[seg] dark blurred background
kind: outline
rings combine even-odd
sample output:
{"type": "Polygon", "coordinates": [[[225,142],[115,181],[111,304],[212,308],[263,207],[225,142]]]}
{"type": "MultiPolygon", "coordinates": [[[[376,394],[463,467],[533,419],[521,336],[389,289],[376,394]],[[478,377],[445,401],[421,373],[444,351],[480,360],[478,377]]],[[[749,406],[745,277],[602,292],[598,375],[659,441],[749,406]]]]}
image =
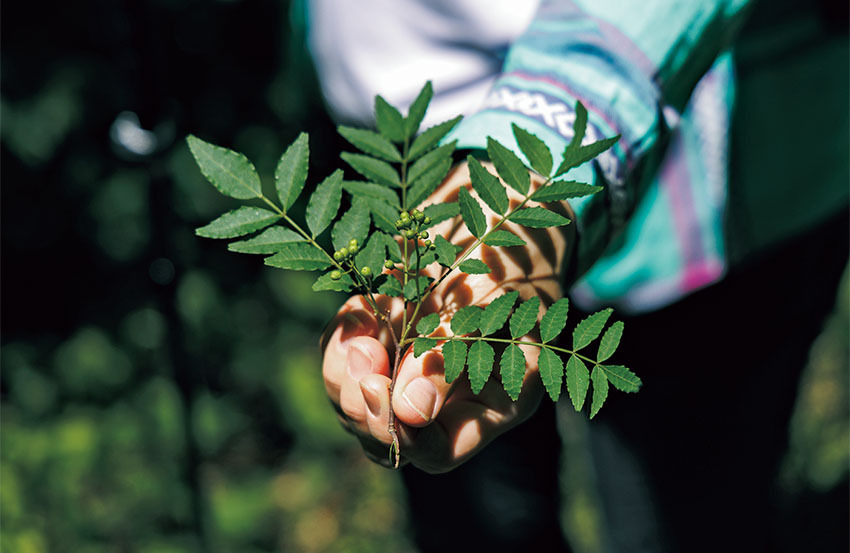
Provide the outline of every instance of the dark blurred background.
{"type": "MultiPolygon", "coordinates": [[[[329,293],[312,294],[310,275],[265,268],[258,257],[230,254],[222,243],[195,238],[193,230],[234,205],[203,181],[182,139],[188,132],[247,154],[268,185],[278,156],[302,129],[311,133],[311,183],[336,169],[341,143],[325,113],[304,42],[303,14],[287,1],[93,0],[80,3],[5,2],[2,11],[2,85],[0,131],[2,191],[2,334],[0,466],[0,545],[9,552],[410,551],[403,497],[397,475],[371,465],[339,427],[325,398],[319,372],[318,335],[343,298],[329,293]]],[[[818,503],[824,496],[845,500],[848,467],[847,416],[848,287],[845,276],[835,316],[814,347],[794,420],[782,482],[789,496],[818,503]]],[[[574,455],[563,476],[569,491],[562,519],[579,552],[599,552],[602,524],[584,455],[574,455]]],[[[565,416],[568,448],[582,452],[583,419],[565,416]]]]}

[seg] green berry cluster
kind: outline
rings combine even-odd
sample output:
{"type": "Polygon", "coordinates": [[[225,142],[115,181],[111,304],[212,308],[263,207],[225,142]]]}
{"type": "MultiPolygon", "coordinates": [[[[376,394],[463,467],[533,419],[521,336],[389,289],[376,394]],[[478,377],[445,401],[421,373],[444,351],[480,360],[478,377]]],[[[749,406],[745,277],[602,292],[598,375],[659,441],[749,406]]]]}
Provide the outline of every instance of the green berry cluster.
{"type": "Polygon", "coordinates": [[[428,226],[432,219],[419,210],[415,208],[409,211],[402,211],[399,219],[394,223],[402,237],[410,240],[418,238],[424,241],[424,245],[429,248],[434,249],[435,247],[429,238],[428,232],[422,229],[423,226],[428,226]]]}
{"type": "MultiPolygon", "coordinates": [[[[359,251],[359,245],[357,239],[351,239],[348,244],[348,246],[343,247],[333,253],[333,259],[341,264],[346,263],[350,264],[354,257],[359,251]]],[[[331,279],[338,280],[342,277],[342,272],[338,270],[334,270],[330,274],[331,279]]],[[[366,266],[360,270],[360,274],[366,277],[371,276],[371,271],[370,267],[366,266]]]]}

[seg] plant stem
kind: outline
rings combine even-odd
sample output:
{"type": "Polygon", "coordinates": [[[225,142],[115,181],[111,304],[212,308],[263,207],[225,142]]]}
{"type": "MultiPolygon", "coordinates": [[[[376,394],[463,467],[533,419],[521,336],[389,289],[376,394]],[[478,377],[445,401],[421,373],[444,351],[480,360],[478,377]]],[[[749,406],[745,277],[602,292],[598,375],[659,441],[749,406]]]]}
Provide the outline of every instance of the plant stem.
{"type": "MultiPolygon", "coordinates": [[[[437,337],[439,341],[479,341],[514,344],[514,345],[533,346],[552,350],[573,355],[596,366],[601,364],[597,361],[587,357],[567,348],[563,348],[544,343],[523,341],[515,339],[509,339],[489,337],[461,336],[437,337]]],[[[416,338],[409,338],[401,342],[402,346],[407,345],[413,342],[416,338]]]]}

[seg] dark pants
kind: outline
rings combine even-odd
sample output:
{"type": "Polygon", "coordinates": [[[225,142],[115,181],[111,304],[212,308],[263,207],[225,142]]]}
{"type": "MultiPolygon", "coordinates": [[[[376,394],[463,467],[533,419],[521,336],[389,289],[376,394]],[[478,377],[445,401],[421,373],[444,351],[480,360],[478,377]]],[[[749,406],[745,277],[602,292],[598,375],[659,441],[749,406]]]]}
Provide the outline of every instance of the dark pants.
{"type": "MultiPolygon", "coordinates": [[[[644,379],[641,392],[628,395],[612,390],[600,414],[589,423],[591,448],[607,530],[605,540],[612,552],[779,551],[775,489],[776,474],[787,444],[789,422],[800,379],[812,343],[834,305],[837,286],[849,255],[847,214],[728,275],[724,281],[658,312],[626,319],[626,331],[614,361],[626,364],[644,379]]],[[[569,551],[559,532],[559,456],[561,448],[552,407],[546,400],[531,420],[502,436],[465,465],[446,475],[431,476],[409,468],[402,473],[408,490],[415,539],[423,552],[480,551],[569,551]]],[[[846,523],[834,532],[838,547],[846,547],[846,523]]]]}

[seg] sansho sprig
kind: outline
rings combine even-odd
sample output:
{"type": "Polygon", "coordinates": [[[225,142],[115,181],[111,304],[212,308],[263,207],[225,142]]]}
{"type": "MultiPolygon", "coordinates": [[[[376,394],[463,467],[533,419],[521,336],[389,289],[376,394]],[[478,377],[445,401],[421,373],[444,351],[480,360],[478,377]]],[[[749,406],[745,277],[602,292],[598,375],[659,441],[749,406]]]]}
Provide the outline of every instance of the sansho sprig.
{"type": "MultiPolygon", "coordinates": [[[[607,325],[613,310],[607,308],[582,319],[572,330],[571,348],[557,339],[565,329],[570,304],[567,298],[558,299],[542,314],[539,296],[518,303],[518,291],[506,292],[484,308],[472,305],[460,308],[450,320],[451,335],[435,335],[441,317],[435,312],[419,317],[424,301],[452,273],[490,273],[484,261],[470,257],[482,243],[494,248],[524,246],[525,240],[501,227],[507,221],[522,226],[540,228],[570,224],[569,219],[542,206],[525,207],[529,201],[545,204],[598,193],[601,187],[558,178],[610,148],[619,136],[582,145],[587,122],[586,108],[577,102],[573,137],[555,168],[552,153],[540,138],[514,125],[514,136],[531,169],[546,178],[543,184],[532,190],[529,169],[519,157],[497,141],[488,137],[487,151],[500,179],[473,158],[468,159],[471,183],[477,195],[499,217],[489,229],[480,202],[462,186],[457,201],[418,208],[442,182],[451,167],[455,143],[439,144],[462,118],[458,117],[418,132],[433,93],[430,81],[423,88],[405,116],[378,95],[374,104],[378,132],[341,126],[337,129],[360,153],[341,153],[341,157],[366,180],[346,182],[338,169],[319,183],[307,202],[305,224],[294,221],[288,212],[306,186],[309,151],[308,136],[303,132],[284,152],[275,171],[276,200],[264,195],[256,168],[244,155],[188,135],[187,143],[204,176],[220,192],[235,199],[259,201],[264,207],[242,206],[197,229],[198,236],[221,239],[254,236],[228,244],[230,251],[266,255],[265,264],[290,270],[322,271],[312,289],[361,294],[379,320],[386,324],[394,344],[395,352],[390,394],[397,378],[400,361],[411,346],[415,357],[440,346],[447,383],[456,380],[466,368],[473,393],[480,393],[496,365],[495,343],[502,351],[497,364],[502,385],[513,401],[518,399],[527,367],[522,347],[539,347],[539,374],[551,400],[558,401],[564,383],[576,411],[589,403],[589,417],[594,417],[607,399],[609,384],[624,392],[637,392],[642,381],[625,366],[607,364],[619,345],[624,326],[622,321],[607,325]],[[440,221],[459,216],[476,241],[464,251],[441,236],[432,237],[427,230],[440,221]],[[395,332],[388,313],[381,309],[375,295],[398,297],[404,304],[400,333],[395,332]],[[334,251],[326,251],[317,240],[330,227],[334,251]],[[503,181],[523,197],[512,208],[503,181]],[[431,264],[440,265],[436,280],[421,274],[431,264]],[[339,217],[344,192],[351,196],[350,207],[339,217]],[[587,350],[599,338],[595,356],[587,350]],[[528,341],[536,326],[538,341],[528,341]]],[[[388,430],[393,440],[389,455],[397,467],[400,454],[394,414],[390,410],[388,430]]]]}

